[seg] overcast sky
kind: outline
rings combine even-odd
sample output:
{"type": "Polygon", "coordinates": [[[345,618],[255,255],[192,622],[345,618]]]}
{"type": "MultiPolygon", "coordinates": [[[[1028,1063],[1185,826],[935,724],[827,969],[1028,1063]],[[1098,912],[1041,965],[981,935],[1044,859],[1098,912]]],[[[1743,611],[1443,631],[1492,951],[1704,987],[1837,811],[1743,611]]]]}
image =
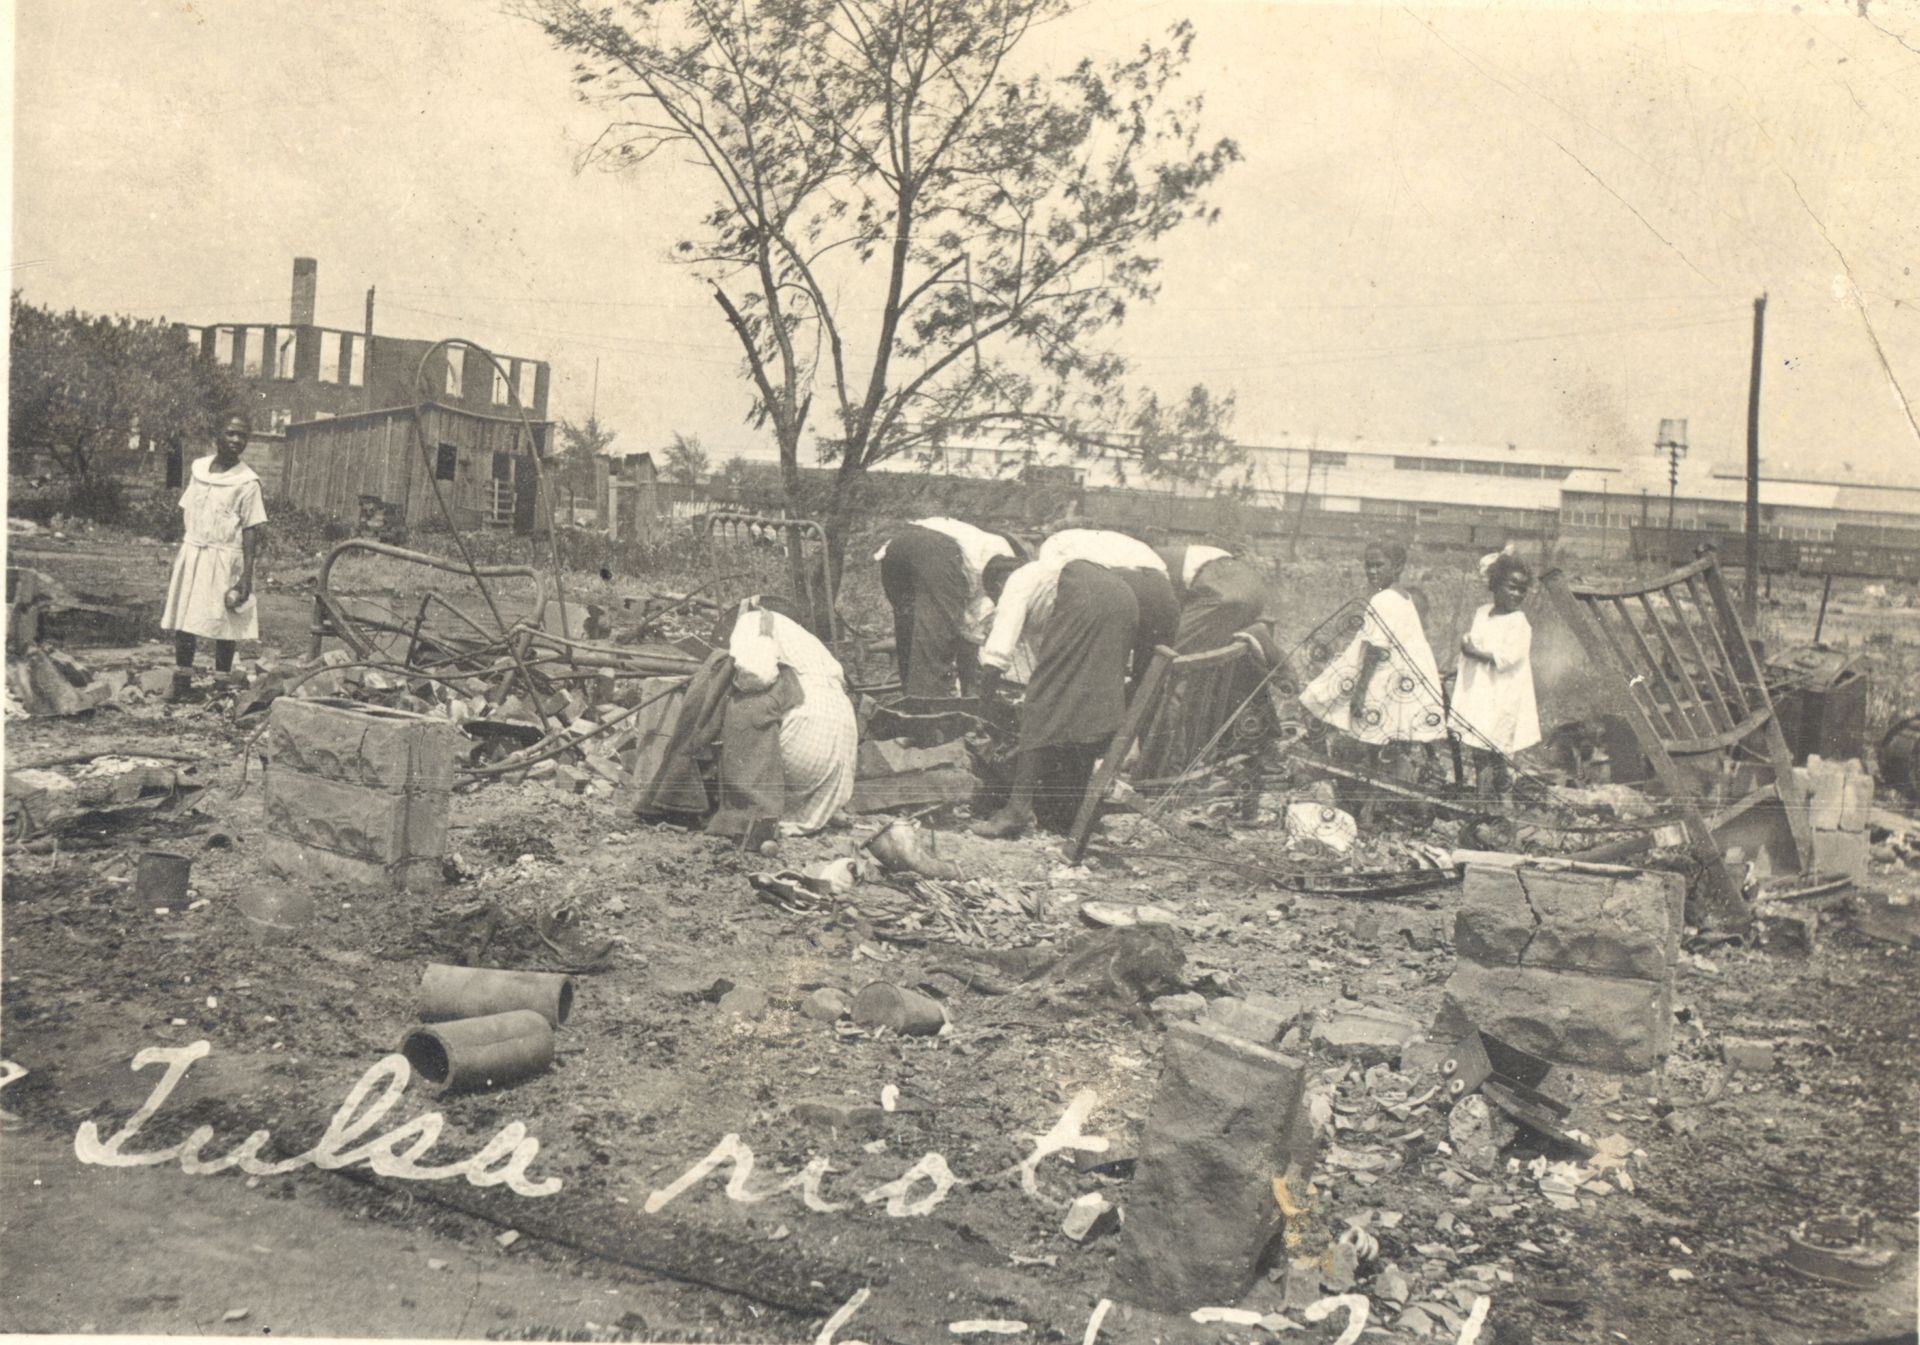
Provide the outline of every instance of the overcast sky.
{"type": "MultiPolygon", "coordinates": [[[[1660,417],[1686,416],[1697,454],[1733,462],[1743,453],[1753,297],[1769,292],[1761,443],[1770,472],[1920,482],[1920,445],[1887,375],[1920,396],[1920,4],[1814,0],[1792,6],[1270,5],[1243,0],[1094,0],[1035,39],[1031,58],[1051,65],[1121,48],[1186,16],[1199,27],[1192,78],[1207,93],[1207,131],[1237,138],[1245,157],[1217,193],[1221,222],[1170,239],[1159,303],[1135,313],[1119,341],[1145,385],[1174,396],[1196,381],[1238,393],[1237,435],[1255,444],[1295,436],[1516,443],[1617,456],[1649,454],[1660,417]]],[[[745,422],[747,396],[723,316],[667,251],[704,209],[704,182],[683,169],[575,173],[574,156],[602,123],[569,95],[568,64],[533,27],[473,1],[29,0],[17,11],[13,282],[33,301],[202,322],[283,319],[294,255],[319,258],[319,321],[357,329],[367,286],[378,286],[377,331],[416,337],[464,336],[554,365],[551,415],[584,417],[598,372],[598,412],[633,447],[657,447],[674,430],[700,435],[718,458],[771,449],[745,422]]]]}

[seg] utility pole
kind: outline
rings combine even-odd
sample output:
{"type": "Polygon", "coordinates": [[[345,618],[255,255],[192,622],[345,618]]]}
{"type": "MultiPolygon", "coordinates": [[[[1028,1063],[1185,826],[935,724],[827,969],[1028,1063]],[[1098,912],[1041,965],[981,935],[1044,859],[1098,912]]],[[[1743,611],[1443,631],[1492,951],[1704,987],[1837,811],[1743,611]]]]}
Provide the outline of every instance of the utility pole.
{"type": "Polygon", "coordinates": [[[597,414],[597,391],[600,360],[597,356],[595,362],[591,396],[589,421],[593,422],[597,414]]]}
{"type": "Polygon", "coordinates": [[[374,324],[376,287],[370,285],[366,293],[364,325],[362,337],[363,347],[361,354],[365,410],[373,410],[374,382],[372,374],[372,344],[374,336],[374,324]]]}
{"type": "Polygon", "coordinates": [[[1672,534],[1675,518],[1679,464],[1688,451],[1687,419],[1661,419],[1656,440],[1656,451],[1665,449],[1669,458],[1669,478],[1670,484],[1669,507],[1666,528],[1666,546],[1668,563],[1672,560],[1672,534]]]}
{"type": "Polygon", "coordinates": [[[1759,585],[1759,477],[1760,465],[1758,419],[1762,371],[1764,320],[1767,297],[1764,293],[1755,300],[1747,426],[1745,543],[1746,572],[1742,608],[1749,635],[1753,633],[1756,622],[1759,585]]]}
{"type": "Polygon", "coordinates": [[[1301,494],[1299,509],[1289,543],[1289,559],[1295,559],[1298,555],[1298,544],[1307,511],[1310,493],[1313,464],[1310,451],[1301,494]]]}

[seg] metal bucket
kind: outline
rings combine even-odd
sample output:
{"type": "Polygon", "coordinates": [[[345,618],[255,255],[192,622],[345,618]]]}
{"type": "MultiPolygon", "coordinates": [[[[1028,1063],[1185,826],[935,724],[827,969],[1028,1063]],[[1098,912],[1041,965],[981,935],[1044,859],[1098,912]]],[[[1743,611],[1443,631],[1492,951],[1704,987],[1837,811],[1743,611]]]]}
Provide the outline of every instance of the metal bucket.
{"type": "Polygon", "coordinates": [[[136,870],[135,893],[142,901],[157,906],[184,906],[187,895],[192,862],[190,857],[170,852],[152,850],[141,853],[136,870]]]}
{"type": "Polygon", "coordinates": [[[1895,723],[1882,740],[1877,753],[1881,782],[1920,802],[1920,714],[1915,714],[1895,723]]]}

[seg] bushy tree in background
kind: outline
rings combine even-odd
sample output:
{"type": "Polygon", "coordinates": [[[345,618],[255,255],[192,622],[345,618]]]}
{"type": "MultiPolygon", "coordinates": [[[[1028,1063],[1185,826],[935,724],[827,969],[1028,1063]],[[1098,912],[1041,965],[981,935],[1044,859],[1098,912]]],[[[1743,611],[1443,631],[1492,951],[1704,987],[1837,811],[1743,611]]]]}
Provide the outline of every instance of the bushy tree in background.
{"type": "Polygon", "coordinates": [[[642,166],[659,153],[702,169],[715,187],[706,212],[677,254],[701,271],[742,350],[755,423],[773,432],[789,503],[802,511],[801,448],[807,436],[836,471],[823,508],[838,568],[857,482],[875,464],[972,434],[1070,446],[1135,460],[1146,475],[1208,475],[1237,453],[1224,431],[1233,402],[1197,387],[1171,411],[1126,387],[1127,362],[1109,348],[1130,307],[1157,294],[1155,244],[1181,223],[1214,218],[1206,193],[1240,154],[1232,140],[1202,141],[1199,97],[1177,94],[1194,33],[1184,21],[1116,62],[1080,61],[1067,70],[1015,75],[1014,55],[1032,29],[1067,14],[1072,0],[512,0],[559,47],[576,55],[576,90],[612,118],[584,159],[620,170],[642,166]]]}
{"type": "Polygon", "coordinates": [[[665,456],[666,475],[669,480],[686,484],[696,484],[709,473],[711,466],[710,458],[697,436],[686,436],[676,432],[665,456]]]}
{"type": "Polygon", "coordinates": [[[579,424],[563,419],[558,424],[558,473],[559,487],[562,493],[593,500],[596,489],[594,463],[616,439],[616,432],[599,422],[596,415],[591,414],[579,424]]]}
{"type": "Polygon", "coordinates": [[[9,467],[22,472],[36,455],[44,455],[67,480],[70,510],[89,517],[111,520],[121,505],[118,483],[100,470],[104,453],[125,448],[137,435],[176,455],[209,444],[221,415],[248,407],[244,386],[230,371],[205,360],[165,321],[58,312],[27,302],[16,292],[12,295],[9,418],[9,467]]]}

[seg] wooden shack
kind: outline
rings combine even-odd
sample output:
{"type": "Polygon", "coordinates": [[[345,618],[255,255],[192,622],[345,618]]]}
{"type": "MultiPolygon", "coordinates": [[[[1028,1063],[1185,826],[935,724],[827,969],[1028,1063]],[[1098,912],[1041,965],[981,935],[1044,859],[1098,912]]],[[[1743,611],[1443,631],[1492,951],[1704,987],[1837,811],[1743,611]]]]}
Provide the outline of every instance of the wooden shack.
{"type": "Polygon", "coordinates": [[[425,526],[441,517],[434,496],[435,482],[461,528],[509,528],[520,534],[544,533],[548,512],[538,497],[534,455],[545,455],[551,422],[533,421],[531,445],[518,418],[489,416],[434,403],[423,408],[399,407],[296,423],[287,427],[279,491],[291,504],[355,524],[368,514],[371,502],[378,501],[387,522],[407,527],[425,526]]]}

